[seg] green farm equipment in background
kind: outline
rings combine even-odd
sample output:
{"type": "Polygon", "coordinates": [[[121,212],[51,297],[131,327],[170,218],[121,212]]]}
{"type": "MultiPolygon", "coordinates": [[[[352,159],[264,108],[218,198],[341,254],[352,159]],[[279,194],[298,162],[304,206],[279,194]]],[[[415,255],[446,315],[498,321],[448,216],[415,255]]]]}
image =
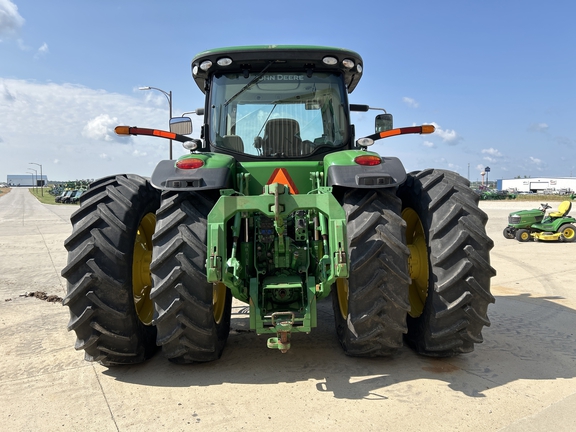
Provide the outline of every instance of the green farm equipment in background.
{"type": "Polygon", "coordinates": [[[478,192],[481,200],[499,200],[514,199],[518,196],[515,194],[507,191],[491,190],[483,190],[478,192]]]}
{"type": "Polygon", "coordinates": [[[293,333],[310,333],[317,324],[317,302],[331,295],[337,336],[346,354],[354,356],[390,356],[405,342],[423,355],[450,356],[471,351],[482,340],[481,329],[488,324],[487,309],[494,299],[490,292],[490,278],[495,274],[488,257],[493,244],[484,231],[487,218],[467,180],[453,172],[435,169],[407,173],[399,159],[367,150],[377,140],[397,135],[434,132],[433,125],[394,128],[390,113],[376,115],[374,134],[355,140],[350,111],[367,112],[370,106],[350,104],[347,97],[356,87],[363,73],[363,59],[355,52],[337,48],[301,46],[254,46],[217,49],[200,53],[192,60],[192,76],[205,97],[205,106],[195,112],[204,116],[200,139],[190,138],[192,123],[189,117],[172,118],[169,131],[123,126],[115,128],[119,135],[151,135],[180,142],[190,152],[176,160],[160,161],[150,179],[131,174],[110,176],[93,182],[81,198],[81,206],[72,216],[73,231],[65,244],[70,256],[62,274],[69,282],[64,304],[70,308],[69,330],[77,332],[76,349],[84,350],[86,359],[107,365],[136,363],[152,355],[158,344],[167,358],[176,363],[202,362],[219,359],[230,331],[232,297],[248,305],[250,328],[257,334],[268,335],[267,347],[285,352],[292,347],[293,333]]]}
{"type": "Polygon", "coordinates": [[[504,229],[503,234],[506,239],[517,239],[518,241],[525,242],[530,240],[553,241],[559,241],[572,242],[576,240],[576,219],[567,215],[571,209],[571,201],[563,201],[556,212],[551,212],[546,216],[546,211],[552,207],[547,204],[543,204],[537,209],[517,211],[510,213],[508,221],[509,225],[504,229]]]}

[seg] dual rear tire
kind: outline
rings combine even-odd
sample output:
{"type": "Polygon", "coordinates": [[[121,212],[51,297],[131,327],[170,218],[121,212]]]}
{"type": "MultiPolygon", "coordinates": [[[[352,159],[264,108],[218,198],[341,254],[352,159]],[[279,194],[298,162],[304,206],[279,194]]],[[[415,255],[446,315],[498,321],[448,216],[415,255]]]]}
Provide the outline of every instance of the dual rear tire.
{"type": "Polygon", "coordinates": [[[343,205],[347,215],[349,243],[350,275],[346,289],[337,284],[333,292],[333,304],[338,338],[346,353],[355,356],[380,356],[393,354],[402,344],[402,339],[419,354],[440,357],[451,356],[472,351],[475,343],[482,342],[481,329],[490,324],[487,314],[488,305],[495,301],[490,292],[490,279],[496,273],[489,263],[489,252],[493,245],[485,230],[487,216],[478,206],[478,196],[469,188],[468,181],[452,172],[440,170],[426,170],[408,174],[407,180],[400,186],[395,195],[389,190],[351,191],[344,196],[343,205]]]}
{"type": "Polygon", "coordinates": [[[76,349],[85,351],[85,358],[108,366],[139,363],[150,357],[161,346],[166,356],[173,362],[182,363],[213,360],[220,357],[229,332],[231,305],[231,293],[222,285],[207,284],[204,270],[206,255],[206,218],[215,200],[208,195],[164,193],[163,197],[146,179],[133,175],[119,175],[101,179],[91,184],[89,190],[82,196],[80,208],[71,217],[74,232],[65,242],[68,253],[68,262],[61,275],[68,280],[68,289],[63,304],[69,307],[71,318],[67,328],[76,332],[76,349]]]}

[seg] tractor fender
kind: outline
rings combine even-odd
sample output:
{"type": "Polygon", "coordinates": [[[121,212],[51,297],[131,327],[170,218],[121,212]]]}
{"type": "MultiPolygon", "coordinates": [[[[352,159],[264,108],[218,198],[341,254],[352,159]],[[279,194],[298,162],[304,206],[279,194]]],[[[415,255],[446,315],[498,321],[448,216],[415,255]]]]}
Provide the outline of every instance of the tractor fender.
{"type": "Polygon", "coordinates": [[[325,158],[324,163],[326,170],[327,186],[340,186],[354,188],[386,188],[399,186],[407,179],[406,171],[401,161],[395,157],[381,157],[381,163],[377,165],[371,166],[360,165],[354,162],[354,155],[367,155],[367,152],[353,151],[346,151],[330,155],[325,158]],[[344,158],[342,154],[348,154],[353,158],[344,158]],[[330,157],[339,155],[339,158],[330,157]]]}
{"type": "Polygon", "coordinates": [[[231,160],[220,160],[219,163],[212,163],[209,159],[209,155],[200,155],[198,156],[206,161],[204,167],[193,169],[181,169],[177,168],[174,160],[162,160],[156,167],[151,178],[151,182],[154,187],[161,190],[170,191],[195,191],[228,188],[232,187],[232,181],[235,168],[234,159],[228,156],[220,155],[231,160]]]}

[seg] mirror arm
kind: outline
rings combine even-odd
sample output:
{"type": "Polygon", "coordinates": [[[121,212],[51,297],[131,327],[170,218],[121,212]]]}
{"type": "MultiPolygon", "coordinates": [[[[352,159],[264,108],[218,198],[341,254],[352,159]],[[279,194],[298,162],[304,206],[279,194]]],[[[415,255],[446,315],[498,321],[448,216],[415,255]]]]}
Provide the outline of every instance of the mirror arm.
{"type": "Polygon", "coordinates": [[[155,129],[142,128],[125,126],[117,126],[115,129],[115,133],[119,135],[143,135],[154,136],[167,139],[173,140],[184,143],[192,140],[189,137],[171,132],[155,129]]]}
{"type": "Polygon", "coordinates": [[[432,125],[421,125],[423,126],[418,126],[399,128],[384,131],[370,135],[365,138],[375,141],[380,139],[387,138],[393,136],[405,134],[430,134],[435,131],[435,127],[432,125]]]}

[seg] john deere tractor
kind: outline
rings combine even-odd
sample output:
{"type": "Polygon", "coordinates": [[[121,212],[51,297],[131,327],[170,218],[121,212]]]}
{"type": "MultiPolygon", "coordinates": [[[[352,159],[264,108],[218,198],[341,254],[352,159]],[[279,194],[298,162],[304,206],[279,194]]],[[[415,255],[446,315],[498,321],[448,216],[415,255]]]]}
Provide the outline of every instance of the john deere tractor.
{"type": "Polygon", "coordinates": [[[546,211],[552,207],[547,204],[541,204],[540,208],[529,210],[523,210],[510,213],[508,220],[509,224],[503,231],[504,237],[508,239],[516,239],[521,242],[525,242],[531,240],[552,241],[559,240],[559,241],[572,242],[576,240],[576,219],[568,215],[571,209],[571,201],[563,201],[556,212],[550,212],[546,217],[546,211]]]}
{"type": "Polygon", "coordinates": [[[81,197],[81,206],[72,216],[73,231],[65,244],[70,256],[62,273],[69,283],[64,303],[70,310],[69,330],[77,332],[76,350],[84,350],[86,359],[108,365],[136,363],[148,358],[159,345],[167,358],[176,363],[205,362],[220,358],[230,330],[232,297],[248,305],[250,326],[257,335],[268,335],[267,347],[285,352],[292,347],[291,334],[312,332],[317,323],[317,302],[331,296],[338,340],[349,356],[389,356],[406,342],[422,355],[449,356],[472,351],[475,343],[482,342],[481,328],[489,324],[487,306],[495,300],[490,291],[490,279],[495,273],[488,259],[493,244],[484,231],[487,218],[467,180],[450,171],[431,169],[407,174],[399,159],[367,150],[377,140],[402,134],[434,132],[433,125],[393,128],[391,114],[377,114],[374,134],[356,140],[349,112],[370,110],[370,106],[350,104],[348,99],[363,75],[363,60],[357,53],[344,49],[310,46],[254,46],[217,49],[199,53],[192,61],[192,76],[205,97],[205,107],[195,112],[204,116],[200,139],[191,139],[192,121],[185,117],[172,119],[170,131],[123,126],[116,128],[117,134],[156,136],[181,142],[189,153],[177,159],[160,161],[150,179],[126,173],[96,180],[81,197]]]}

